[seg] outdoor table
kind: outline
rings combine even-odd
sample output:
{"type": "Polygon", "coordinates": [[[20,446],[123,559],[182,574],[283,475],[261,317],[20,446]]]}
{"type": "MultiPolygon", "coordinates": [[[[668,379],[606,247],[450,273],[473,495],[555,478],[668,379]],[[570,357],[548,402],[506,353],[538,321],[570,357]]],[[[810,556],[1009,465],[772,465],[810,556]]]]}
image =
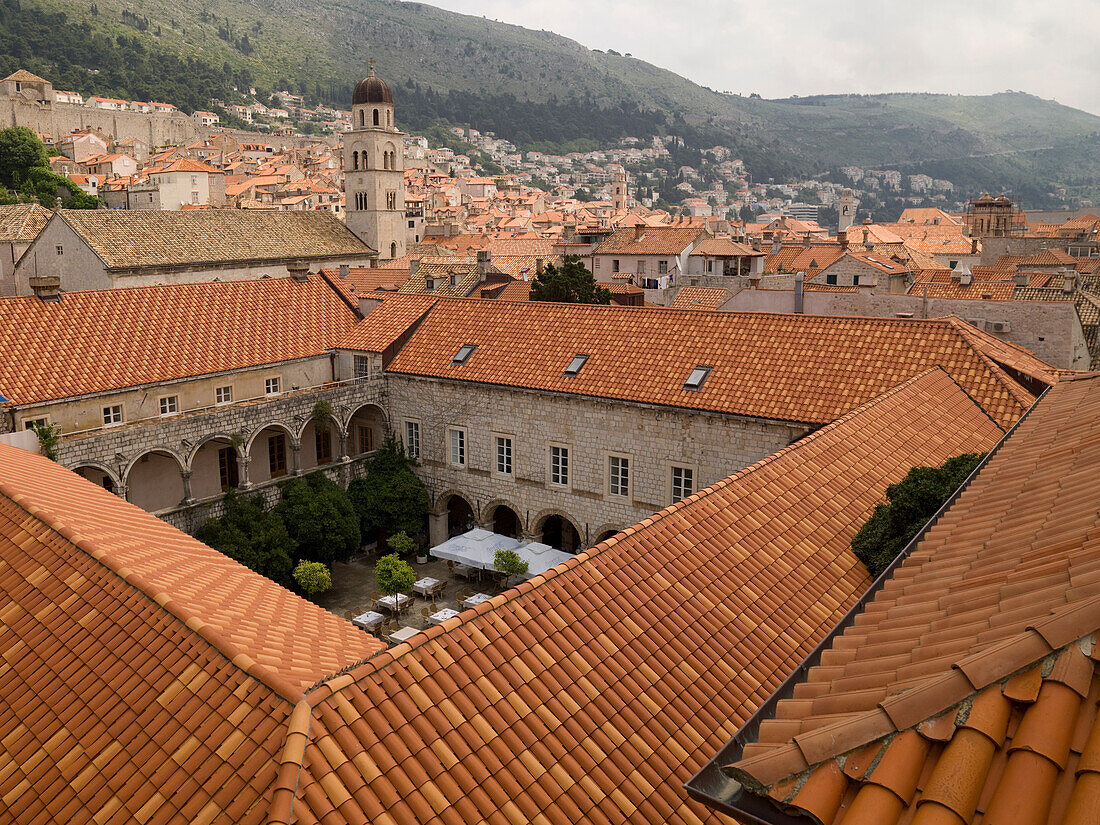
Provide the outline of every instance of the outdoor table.
{"type": "Polygon", "coordinates": [[[405,609],[411,605],[412,601],[410,596],[403,594],[397,594],[397,596],[384,596],[378,599],[377,604],[395,613],[405,609]]]}
{"type": "Polygon", "coordinates": [[[420,632],[417,628],[407,626],[403,626],[389,635],[390,641],[399,643],[404,642],[409,640],[420,632]]]}
{"type": "Polygon", "coordinates": [[[460,615],[458,611],[451,608],[444,608],[429,616],[429,622],[436,625],[441,624],[447,620],[456,616],[460,615]]]}
{"type": "Polygon", "coordinates": [[[431,577],[425,577],[415,582],[413,586],[413,590],[425,597],[428,597],[442,589],[445,585],[445,582],[431,577]]]}
{"type": "Polygon", "coordinates": [[[461,603],[467,607],[472,607],[488,601],[492,598],[489,594],[482,593],[478,593],[469,597],[461,603]]]}
{"type": "Polygon", "coordinates": [[[369,611],[356,617],[352,620],[355,625],[367,630],[374,630],[385,618],[383,614],[375,611],[369,611]]]}

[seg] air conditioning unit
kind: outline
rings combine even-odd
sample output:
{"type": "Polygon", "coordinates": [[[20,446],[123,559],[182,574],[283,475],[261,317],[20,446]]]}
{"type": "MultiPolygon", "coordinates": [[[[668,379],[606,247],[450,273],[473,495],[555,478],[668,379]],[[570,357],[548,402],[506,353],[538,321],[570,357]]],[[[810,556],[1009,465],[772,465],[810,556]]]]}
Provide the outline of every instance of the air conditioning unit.
{"type": "Polygon", "coordinates": [[[1010,323],[1006,321],[986,321],[986,330],[997,333],[1006,333],[1011,331],[1010,323]]]}

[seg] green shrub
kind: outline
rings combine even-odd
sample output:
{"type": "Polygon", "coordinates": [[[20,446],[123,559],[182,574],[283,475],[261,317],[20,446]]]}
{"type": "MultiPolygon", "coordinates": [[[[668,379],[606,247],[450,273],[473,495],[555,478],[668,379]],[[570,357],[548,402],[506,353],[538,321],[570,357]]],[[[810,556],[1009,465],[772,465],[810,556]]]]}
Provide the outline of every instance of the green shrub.
{"type": "Polygon", "coordinates": [[[416,574],[410,565],[395,553],[381,557],[377,563],[375,573],[378,590],[386,595],[392,595],[409,592],[416,580],[416,574]]]}
{"type": "Polygon", "coordinates": [[[400,557],[408,557],[413,555],[417,547],[417,542],[402,531],[391,536],[387,540],[387,544],[392,551],[400,557]]]}
{"type": "Polygon", "coordinates": [[[414,462],[406,456],[403,445],[391,434],[367,463],[365,476],[350,482],[348,494],[359,516],[362,536],[369,539],[403,532],[410,536],[420,535],[426,528],[429,504],[427,491],[413,470],[414,462]]]}
{"type": "Polygon", "coordinates": [[[35,424],[33,430],[38,439],[42,455],[55,462],[58,460],[58,447],[60,439],[61,429],[60,425],[39,424],[35,424]]]}
{"type": "Polygon", "coordinates": [[[528,562],[521,557],[516,551],[504,549],[496,549],[494,555],[494,568],[499,572],[505,575],[506,579],[515,576],[523,576],[528,572],[529,566],[528,562]]]}
{"type": "Polygon", "coordinates": [[[297,544],[299,554],[306,559],[330,564],[335,561],[346,559],[361,547],[360,520],[348,495],[342,488],[318,470],[302,478],[293,480],[284,487],[282,499],[274,510],[282,519],[288,532],[297,544]]]}
{"type": "Polygon", "coordinates": [[[879,576],[971,473],[984,457],[984,454],[963,454],[949,459],[939,467],[913,467],[901,482],[889,486],[886,491],[888,503],[878,503],[872,515],[851,541],[852,551],[867,566],[873,578],[879,576]]]}
{"type": "Polygon", "coordinates": [[[331,586],[331,575],[329,570],[323,563],[300,560],[293,572],[293,578],[303,592],[312,597],[328,590],[331,586]]]}

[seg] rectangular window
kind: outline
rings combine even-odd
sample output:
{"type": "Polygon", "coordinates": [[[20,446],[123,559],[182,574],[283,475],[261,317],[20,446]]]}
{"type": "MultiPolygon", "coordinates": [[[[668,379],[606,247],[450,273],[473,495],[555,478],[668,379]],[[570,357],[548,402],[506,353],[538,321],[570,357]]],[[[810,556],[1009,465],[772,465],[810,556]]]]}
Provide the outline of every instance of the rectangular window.
{"type": "Polygon", "coordinates": [[[662,260],[658,262],[658,275],[668,274],[668,260],[662,260]]]}
{"type": "Polygon", "coordinates": [[[644,275],[646,271],[646,261],[640,259],[637,263],[637,275],[644,275]]]}
{"type": "Polygon", "coordinates": [[[215,388],[215,399],[217,405],[232,403],[232,386],[224,386],[215,388]]]}
{"type": "Polygon", "coordinates": [[[191,184],[192,186],[196,186],[198,185],[198,181],[197,176],[192,175],[194,176],[191,176],[191,184]]]}
{"type": "Polygon", "coordinates": [[[159,405],[160,415],[169,415],[177,413],[179,411],[178,396],[172,395],[174,396],[163,397],[159,399],[159,405]]]}
{"type": "Polygon", "coordinates": [[[281,377],[273,377],[265,379],[265,394],[269,396],[279,394],[281,391],[281,377]]]}
{"type": "Polygon", "coordinates": [[[465,431],[458,429],[450,429],[450,464],[457,466],[466,466],[466,460],[465,431]]]}
{"type": "Polygon", "coordinates": [[[367,453],[371,452],[375,449],[374,444],[374,431],[371,427],[360,425],[358,428],[358,437],[359,453],[367,453]]]}
{"type": "Polygon", "coordinates": [[[612,271],[617,274],[620,270],[620,263],[619,259],[612,259],[612,271]]]}
{"type": "Polygon", "coordinates": [[[588,354],[577,353],[567,367],[564,374],[567,376],[573,376],[577,375],[588,359],[588,354]]]}
{"type": "Polygon", "coordinates": [[[34,419],[24,419],[24,430],[33,430],[37,427],[44,427],[48,426],[47,418],[38,418],[34,419]]]}
{"type": "Polygon", "coordinates": [[[693,470],[689,468],[679,467],[672,467],[672,502],[678,501],[692,495],[694,491],[693,480],[693,470]]]}
{"type": "Polygon", "coordinates": [[[513,469],[513,446],[512,439],[507,437],[498,436],[496,439],[496,470],[498,474],[507,475],[512,475],[513,469]]]}
{"type": "Polygon", "coordinates": [[[837,285],[838,279],[836,274],[826,274],[826,285],[837,285]]]}
{"type": "Polygon", "coordinates": [[[63,255],[63,245],[56,245],[56,254],[60,256],[61,255],[63,255]]]}
{"type": "Polygon", "coordinates": [[[609,461],[609,495],[625,497],[629,496],[629,459],[621,456],[610,456],[609,461]]]}
{"type": "Polygon", "coordinates": [[[711,372],[712,367],[700,365],[693,368],[686,381],[684,387],[685,390],[690,390],[697,391],[702,387],[711,372]]]}
{"type": "Polygon", "coordinates": [[[569,451],[567,447],[554,446],[550,446],[550,482],[555,485],[568,486],[569,482],[569,451]]]}
{"type": "Polygon", "coordinates": [[[420,427],[419,422],[411,421],[406,421],[405,427],[406,429],[406,450],[408,455],[413,458],[419,459],[420,455],[420,427]]]}
{"type": "Polygon", "coordinates": [[[200,196],[198,191],[192,191],[191,196],[191,204],[199,204],[199,198],[200,196]]]}
{"type": "Polygon", "coordinates": [[[317,460],[318,464],[328,463],[332,461],[332,443],[331,434],[326,426],[322,426],[318,429],[315,423],[315,443],[317,460]]]}
{"type": "Polygon", "coordinates": [[[272,478],[286,475],[287,470],[286,457],[286,441],[285,434],[280,434],[269,436],[268,441],[269,464],[270,474],[272,478]]]}
{"type": "Polygon", "coordinates": [[[361,379],[369,377],[370,373],[370,360],[368,356],[362,355],[353,355],[354,367],[354,378],[361,379]]]}
{"type": "Polygon", "coordinates": [[[231,447],[225,447],[218,450],[220,485],[223,492],[231,488],[235,488],[239,486],[239,471],[236,450],[231,447]]]}
{"type": "Polygon", "coordinates": [[[122,423],[123,419],[123,412],[121,404],[103,407],[103,421],[104,425],[113,425],[122,423]]]}

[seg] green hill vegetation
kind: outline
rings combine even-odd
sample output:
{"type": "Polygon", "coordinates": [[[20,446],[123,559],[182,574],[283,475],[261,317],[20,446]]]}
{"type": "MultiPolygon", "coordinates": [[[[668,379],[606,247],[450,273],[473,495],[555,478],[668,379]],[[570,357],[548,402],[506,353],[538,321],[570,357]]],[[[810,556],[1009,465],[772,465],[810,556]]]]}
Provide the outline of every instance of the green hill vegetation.
{"type": "Polygon", "coordinates": [[[254,86],[260,99],[281,89],[305,95],[308,102],[347,107],[354,83],[365,74],[369,59],[396,88],[401,124],[417,131],[435,124],[458,124],[493,131],[527,149],[605,144],[625,135],[678,134],[692,151],[715,145],[730,146],[758,180],[827,174],[844,165],[898,169],[950,179],[966,191],[1005,188],[1035,207],[1058,199],[1100,196],[1100,118],[1022,93],[970,96],[915,94],[823,96],[774,100],[720,94],[630,56],[591,50],[562,36],[445,11],[424,4],[381,0],[146,0],[137,8],[128,0],[0,0],[0,72],[25,67],[75,91],[171,101],[185,110],[208,106],[211,97],[232,101],[254,86]]]}

